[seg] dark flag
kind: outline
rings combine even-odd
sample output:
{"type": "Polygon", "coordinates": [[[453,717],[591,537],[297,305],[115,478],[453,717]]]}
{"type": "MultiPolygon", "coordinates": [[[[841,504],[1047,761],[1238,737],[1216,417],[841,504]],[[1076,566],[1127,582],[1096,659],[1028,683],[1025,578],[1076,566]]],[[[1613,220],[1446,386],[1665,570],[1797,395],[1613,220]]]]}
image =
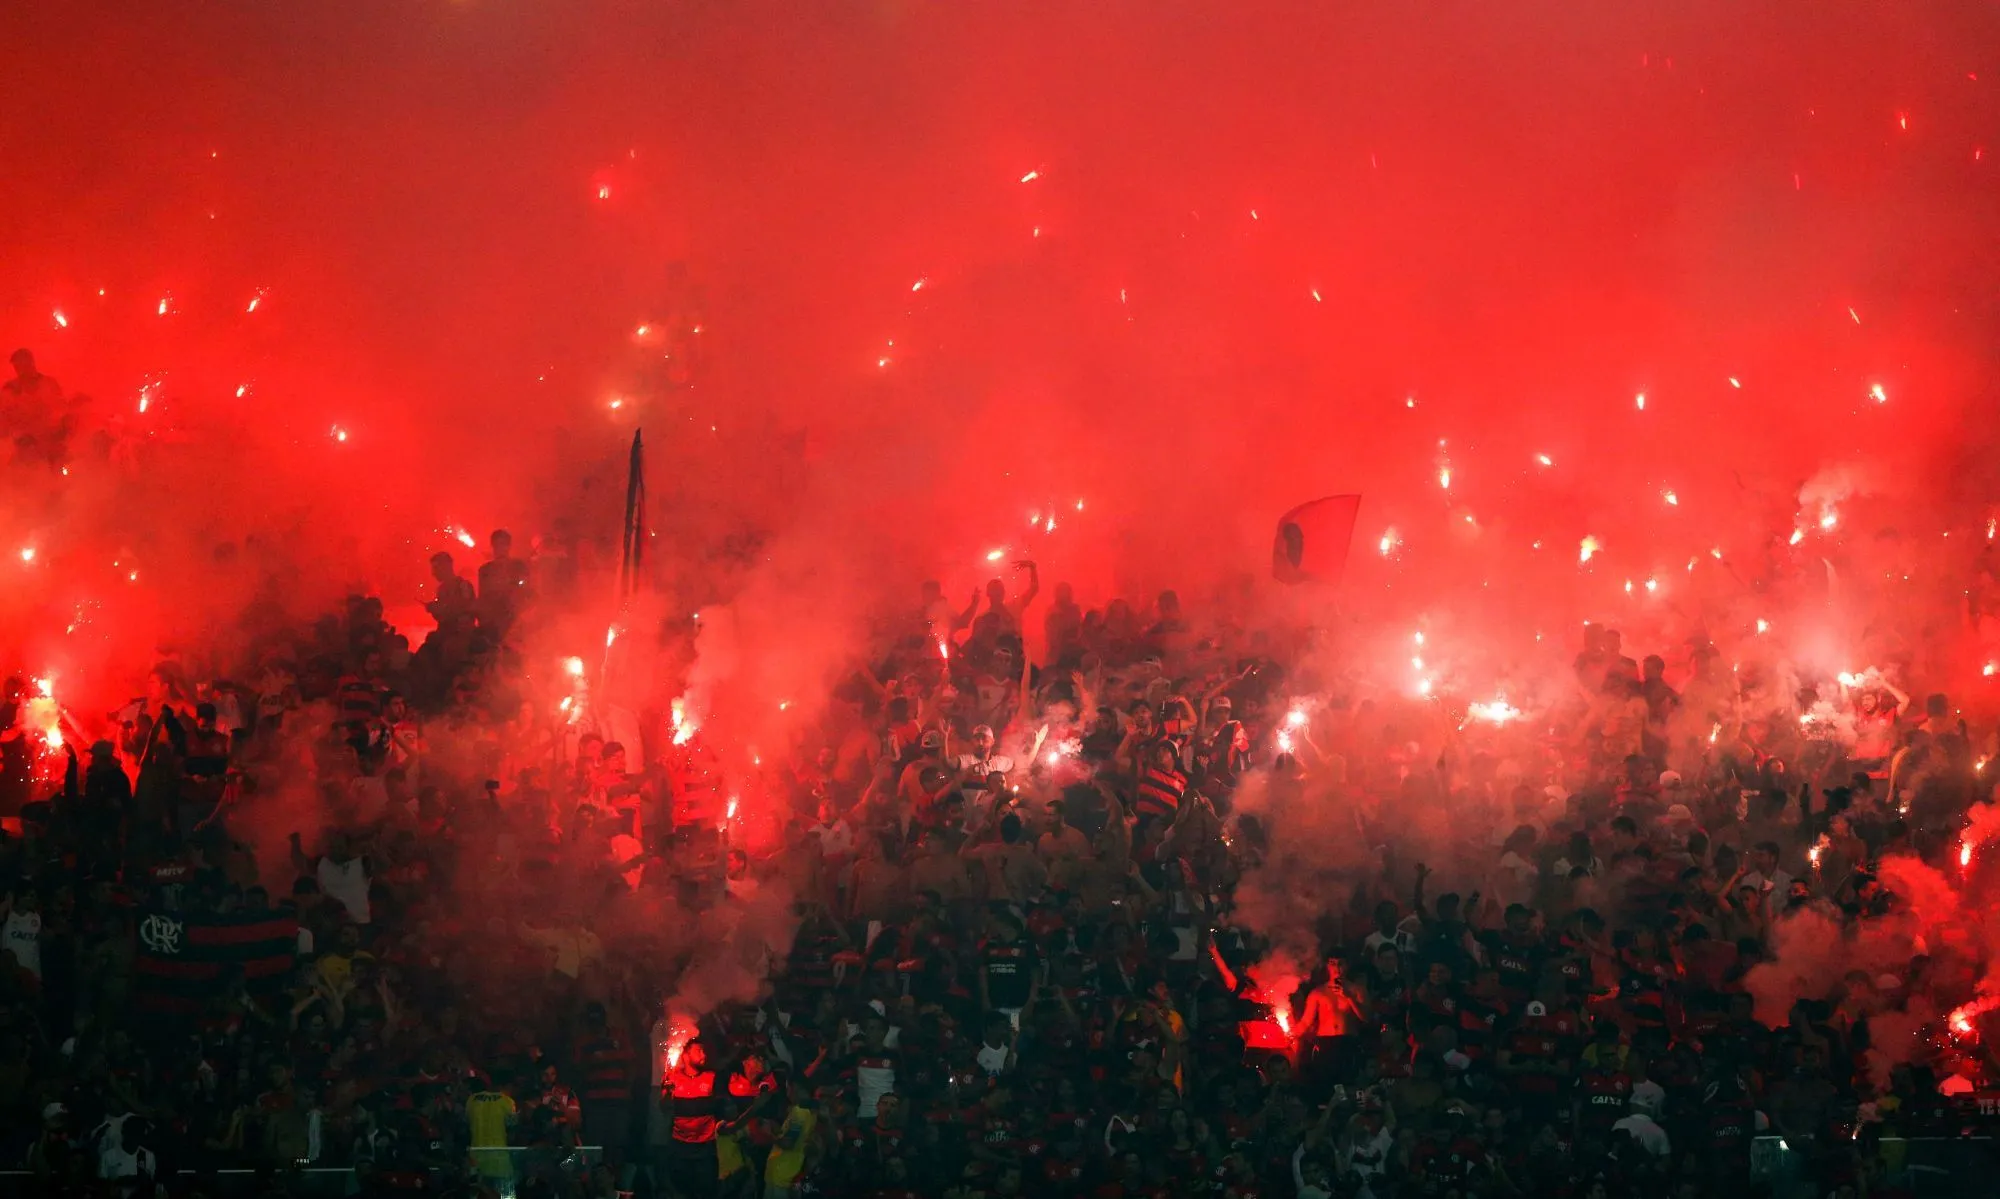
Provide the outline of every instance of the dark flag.
{"type": "Polygon", "coordinates": [[[645,490],[642,433],[635,430],[629,457],[627,502],[625,512],[622,554],[619,581],[619,597],[621,602],[638,589],[647,533],[645,510],[645,490]]]}
{"type": "Polygon", "coordinates": [[[1280,582],[1289,584],[1307,582],[1338,584],[1345,569],[1360,499],[1358,494],[1329,496],[1294,507],[1281,518],[1276,533],[1273,554],[1273,576],[1280,582]]]}
{"type": "Polygon", "coordinates": [[[294,915],[268,912],[194,916],[164,911],[146,911],[136,926],[137,941],[135,1003],[140,1010],[158,1013],[189,1013],[223,992],[235,969],[241,969],[244,984],[255,993],[282,990],[295,964],[299,923],[294,915]]]}

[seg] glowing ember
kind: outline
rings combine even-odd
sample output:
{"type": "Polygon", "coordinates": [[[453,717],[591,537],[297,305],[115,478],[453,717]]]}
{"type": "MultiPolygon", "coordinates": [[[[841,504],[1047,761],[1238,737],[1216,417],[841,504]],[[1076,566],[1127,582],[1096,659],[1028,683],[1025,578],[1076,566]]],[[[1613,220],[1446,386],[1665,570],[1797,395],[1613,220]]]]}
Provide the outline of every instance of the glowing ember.
{"type": "Polygon", "coordinates": [[[1802,529],[1795,528],[1788,539],[1788,544],[1795,546],[1799,544],[1804,538],[1804,533],[1802,529]]]}
{"type": "Polygon", "coordinates": [[[2000,671],[2000,664],[1989,661],[1982,668],[1982,675],[1986,677],[1991,677],[1995,675],[1996,671],[2000,671]]]}
{"type": "Polygon", "coordinates": [[[1819,522],[1819,526],[1823,531],[1833,529],[1838,523],[1838,514],[1830,510],[1821,516],[1819,522]]]}
{"type": "Polygon", "coordinates": [[[1443,489],[1449,489],[1451,485],[1452,472],[1449,467],[1444,467],[1439,470],[1438,475],[1439,486],[1443,489]]]}
{"type": "Polygon", "coordinates": [[[1722,725],[1719,723],[1713,723],[1708,738],[1708,743],[1711,745],[1716,745],[1722,725]]]}
{"type": "Polygon", "coordinates": [[[1003,559],[1006,552],[1004,548],[990,550],[985,556],[985,560],[989,562],[997,562],[1003,559]]]}
{"type": "Polygon", "coordinates": [[[60,329],[66,329],[68,326],[68,319],[61,309],[55,309],[52,315],[55,326],[60,329]]]}
{"type": "Polygon", "coordinates": [[[615,624],[607,628],[607,632],[605,638],[605,647],[608,649],[614,644],[620,632],[615,624]]]}
{"type": "Polygon", "coordinates": [[[44,699],[53,699],[53,679],[48,677],[39,677],[35,681],[39,696],[44,699]]]}
{"type": "Polygon", "coordinates": [[[1737,377],[1730,377],[1728,381],[1733,388],[1740,389],[1742,385],[1737,377]]]}
{"type": "Polygon", "coordinates": [[[911,288],[912,293],[922,290],[928,284],[929,280],[925,277],[921,277],[914,282],[911,288]]]}
{"type": "Polygon", "coordinates": [[[1293,740],[1292,735],[1288,730],[1280,729],[1276,735],[1276,742],[1280,752],[1288,754],[1293,752],[1293,740]]]}
{"type": "Polygon", "coordinates": [[[1601,549],[1600,542],[1593,536],[1585,536],[1580,543],[1579,564],[1587,563],[1601,549]]]}
{"type": "Polygon", "coordinates": [[[1400,543],[1399,536],[1394,528],[1390,528],[1381,535],[1378,542],[1378,550],[1381,555],[1387,557],[1400,543]]]}
{"type": "Polygon", "coordinates": [[[1879,403],[1886,403],[1888,399],[1885,389],[1882,384],[1878,383],[1872,386],[1870,390],[1870,396],[1879,403]]]}
{"type": "Polygon", "coordinates": [[[1767,620],[1761,618],[1755,621],[1755,629],[1757,634],[1761,635],[1769,631],[1770,626],[1767,620]]]}
{"type": "Polygon", "coordinates": [[[1293,728],[1303,727],[1307,722],[1307,714],[1303,709],[1295,708],[1287,714],[1286,724],[1293,728]]]}
{"type": "Polygon", "coordinates": [[[585,672],[585,662],[580,656],[572,656],[565,660],[564,667],[567,673],[574,677],[580,677],[585,672]]]}
{"type": "Polygon", "coordinates": [[[1636,408],[1640,411],[1644,411],[1646,406],[1646,396],[1643,392],[1636,394],[1635,401],[1636,408]]]}
{"type": "Polygon", "coordinates": [[[937,642],[939,657],[947,661],[949,660],[949,648],[947,642],[940,638],[937,642]]]}
{"type": "Polygon", "coordinates": [[[339,426],[334,426],[330,432],[331,437],[338,443],[346,443],[349,439],[349,434],[347,430],[339,426]]]}
{"type": "Polygon", "coordinates": [[[1672,490],[1667,490],[1662,493],[1664,502],[1670,506],[1678,506],[1679,500],[1676,492],[1672,490]]]}
{"type": "Polygon", "coordinates": [[[1536,461],[1543,467],[1553,467],[1553,460],[1551,456],[1545,453],[1536,454],[1536,461]]]}
{"type": "Polygon", "coordinates": [[[1473,718],[1483,720],[1496,725],[1504,724],[1521,716],[1521,711],[1507,703],[1502,697],[1491,703],[1472,703],[1468,708],[1468,714],[1473,718]]]}
{"type": "Polygon", "coordinates": [[[1959,865],[1963,868],[1968,867],[1971,863],[1974,847],[1970,841],[1962,841],[1958,856],[1959,865]]]}
{"type": "Polygon", "coordinates": [[[1021,177],[1020,182],[1024,184],[1028,183],[1040,178],[1040,174],[1039,170],[1031,170],[1021,177]]]}
{"type": "Polygon", "coordinates": [[[36,559],[37,550],[31,546],[26,547],[22,547],[19,551],[20,560],[24,563],[31,563],[36,559]]]}
{"type": "Polygon", "coordinates": [[[260,289],[248,302],[246,309],[246,313],[255,313],[260,305],[262,299],[266,293],[260,289]]]}
{"type": "Polygon", "coordinates": [[[739,802],[738,797],[732,796],[727,803],[725,813],[725,821],[732,821],[736,818],[739,802]]]}
{"type": "Polygon", "coordinates": [[[52,750],[60,750],[64,745],[63,735],[59,728],[52,727],[47,730],[46,737],[46,745],[52,750]]]}

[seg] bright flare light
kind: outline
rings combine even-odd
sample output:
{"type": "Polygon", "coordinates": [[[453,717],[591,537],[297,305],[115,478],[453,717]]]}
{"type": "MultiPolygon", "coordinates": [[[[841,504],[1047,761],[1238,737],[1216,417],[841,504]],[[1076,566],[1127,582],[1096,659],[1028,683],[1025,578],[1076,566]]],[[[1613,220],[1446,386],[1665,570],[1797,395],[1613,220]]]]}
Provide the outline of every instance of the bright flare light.
{"type": "Polygon", "coordinates": [[[68,326],[68,321],[66,316],[61,309],[55,309],[52,315],[55,326],[59,329],[66,329],[68,326]]]}
{"type": "Polygon", "coordinates": [[[991,562],[999,562],[1005,555],[1005,550],[1003,548],[989,551],[985,556],[986,561],[991,562]]]}
{"type": "Polygon", "coordinates": [[[1761,635],[1769,631],[1770,626],[1767,620],[1760,618],[1755,622],[1756,633],[1761,635]]]}
{"type": "Polygon", "coordinates": [[[1502,698],[1490,703],[1471,703],[1468,708],[1468,713],[1471,717],[1495,724],[1504,724],[1519,717],[1523,714],[1502,698]]]}
{"type": "Polygon", "coordinates": [[[1667,490],[1663,492],[1663,498],[1665,503],[1670,506],[1678,506],[1679,500],[1676,492],[1672,490],[1667,490]]]}
{"type": "Polygon", "coordinates": [[[1987,662],[1982,668],[1982,675],[1986,677],[1991,677],[2000,671],[2000,665],[1993,662],[1987,662]]]}
{"type": "Polygon", "coordinates": [[[1594,536],[1585,536],[1580,543],[1579,564],[1587,563],[1601,548],[1600,543],[1594,536]]]}
{"type": "Polygon", "coordinates": [[[31,563],[35,560],[37,552],[35,547],[29,546],[20,549],[19,556],[23,563],[31,563]]]}
{"type": "Polygon", "coordinates": [[[1882,384],[1878,383],[1872,386],[1869,394],[1877,403],[1886,403],[1888,399],[1885,388],[1882,384]]]}
{"type": "Polygon", "coordinates": [[[574,677],[580,677],[585,672],[585,662],[580,656],[572,656],[565,660],[564,667],[567,673],[574,677]]]}
{"type": "Polygon", "coordinates": [[[1401,544],[1399,536],[1394,528],[1389,528],[1383,533],[1378,542],[1378,549],[1380,554],[1386,557],[1401,544]]]}
{"type": "Polygon", "coordinates": [[[1646,395],[1642,392],[1636,395],[1635,402],[1637,410],[1644,411],[1646,406],[1646,395]]]}
{"type": "Polygon", "coordinates": [[[1543,467],[1553,467],[1553,461],[1551,456],[1545,453],[1536,454],[1536,461],[1543,467]]]}

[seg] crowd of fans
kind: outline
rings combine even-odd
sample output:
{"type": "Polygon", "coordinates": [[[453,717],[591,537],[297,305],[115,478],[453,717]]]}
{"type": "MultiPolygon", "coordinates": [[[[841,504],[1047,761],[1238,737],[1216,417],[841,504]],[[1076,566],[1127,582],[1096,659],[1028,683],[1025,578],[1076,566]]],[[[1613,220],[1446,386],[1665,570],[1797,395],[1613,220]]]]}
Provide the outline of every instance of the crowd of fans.
{"type": "Polygon", "coordinates": [[[1773,1136],[1813,1194],[1893,1194],[1897,1138],[1959,1130],[1962,1100],[1993,1068],[1975,1031],[1900,1018],[1974,998],[1978,945],[1938,944],[1889,973],[1850,972],[1771,1019],[1748,981],[1802,912],[1852,938],[1905,905],[1876,868],[1894,854],[1952,867],[1967,810],[1983,800],[1978,747],[1943,695],[1912,705],[1880,679],[1757,709],[1704,645],[1683,661],[1631,660],[1611,630],[1588,629],[1570,698],[1508,721],[1342,691],[1298,640],[1196,619],[1172,593],[1088,611],[1026,564],[961,608],[929,584],[787,757],[732,779],[677,711],[643,714],[643,744],[619,744],[590,700],[536,693],[515,650],[540,580],[499,533],[475,583],[439,554],[434,631],[414,653],[367,598],[221,679],[169,660],[96,744],[37,742],[18,679],[0,711],[12,830],[0,850],[0,1156],[7,1188],[61,1194],[305,1193],[332,1167],[365,1191],[572,1195],[973,1197],[1696,1196],[1773,1192],[1752,1143],[1773,1136]]]}

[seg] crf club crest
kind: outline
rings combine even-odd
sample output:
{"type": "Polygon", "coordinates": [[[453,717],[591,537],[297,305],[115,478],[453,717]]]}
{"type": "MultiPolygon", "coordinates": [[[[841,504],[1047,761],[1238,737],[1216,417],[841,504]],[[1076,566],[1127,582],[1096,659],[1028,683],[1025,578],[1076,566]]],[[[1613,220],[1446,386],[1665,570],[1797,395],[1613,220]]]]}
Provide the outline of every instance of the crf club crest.
{"type": "Polygon", "coordinates": [[[139,936],[142,943],[151,954],[162,956],[178,956],[182,951],[185,943],[183,922],[166,915],[154,914],[146,917],[139,926],[139,936]]]}

